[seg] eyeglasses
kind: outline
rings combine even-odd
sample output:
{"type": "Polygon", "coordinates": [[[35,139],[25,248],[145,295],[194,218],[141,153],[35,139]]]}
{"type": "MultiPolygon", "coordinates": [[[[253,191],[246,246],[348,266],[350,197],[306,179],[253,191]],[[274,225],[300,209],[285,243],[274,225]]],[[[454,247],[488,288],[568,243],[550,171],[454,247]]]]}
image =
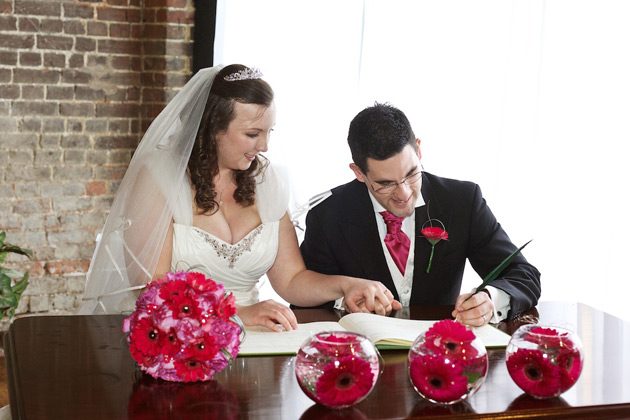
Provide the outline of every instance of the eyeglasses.
{"type": "Polygon", "coordinates": [[[422,175],[422,171],[417,171],[419,172],[414,173],[405,178],[400,182],[389,182],[381,183],[379,188],[375,188],[373,184],[368,180],[374,191],[375,192],[381,194],[385,194],[392,193],[399,185],[404,184],[409,186],[415,183],[421,179],[422,175]]]}

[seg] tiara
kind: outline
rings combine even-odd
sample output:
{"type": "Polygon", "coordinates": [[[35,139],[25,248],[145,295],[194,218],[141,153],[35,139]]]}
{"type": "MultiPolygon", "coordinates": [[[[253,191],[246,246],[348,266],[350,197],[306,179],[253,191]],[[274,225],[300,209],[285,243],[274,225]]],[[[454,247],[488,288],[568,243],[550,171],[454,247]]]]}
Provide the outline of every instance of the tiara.
{"type": "Polygon", "coordinates": [[[228,75],[224,77],[224,81],[225,80],[229,82],[234,81],[244,80],[257,79],[261,79],[263,76],[262,72],[256,68],[246,68],[236,72],[228,75]]]}

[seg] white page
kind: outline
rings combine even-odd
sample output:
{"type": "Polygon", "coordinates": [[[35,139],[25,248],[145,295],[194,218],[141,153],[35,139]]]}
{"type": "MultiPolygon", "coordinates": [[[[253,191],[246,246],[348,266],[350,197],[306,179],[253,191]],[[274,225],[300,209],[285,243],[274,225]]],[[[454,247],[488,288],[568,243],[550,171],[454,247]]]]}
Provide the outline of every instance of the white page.
{"type": "Polygon", "coordinates": [[[342,326],[335,322],[314,322],[310,323],[299,324],[297,330],[290,331],[276,332],[270,330],[264,327],[246,327],[246,336],[239,349],[239,356],[269,354],[297,354],[298,350],[305,340],[313,334],[325,331],[334,331],[345,330],[342,326]]]}
{"type": "MultiPolygon", "coordinates": [[[[338,322],[348,330],[362,333],[366,335],[375,343],[381,340],[390,339],[395,339],[407,341],[411,344],[420,334],[428,330],[438,320],[413,320],[396,318],[364,313],[353,313],[345,316],[338,322]]],[[[490,325],[486,325],[482,327],[473,327],[472,330],[476,337],[479,337],[486,347],[506,347],[511,336],[490,325]]]]}

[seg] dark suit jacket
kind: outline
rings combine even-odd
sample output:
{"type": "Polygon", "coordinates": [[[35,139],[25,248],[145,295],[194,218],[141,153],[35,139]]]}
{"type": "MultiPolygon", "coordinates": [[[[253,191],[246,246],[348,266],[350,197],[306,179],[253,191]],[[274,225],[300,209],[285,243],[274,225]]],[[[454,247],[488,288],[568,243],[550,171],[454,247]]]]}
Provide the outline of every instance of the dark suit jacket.
{"type": "MultiPolygon", "coordinates": [[[[473,183],[438,177],[424,172],[421,191],[426,205],[415,211],[415,244],[413,284],[410,305],[454,304],[460,292],[466,258],[482,279],[517,248],[511,241],[494,216],[483,198],[479,186],[473,183]],[[420,234],[422,226],[428,220],[427,207],[431,218],[438,219],[443,223],[449,239],[440,241],[436,244],[430,274],[426,272],[432,245],[420,234]]],[[[366,186],[356,180],[332,190],[332,195],[309,212],[306,219],[306,230],[301,249],[307,268],[325,274],[345,275],[381,281],[399,299],[388,268],[378,233],[373,207],[366,186]]],[[[509,320],[536,305],[540,294],[540,274],[536,268],[527,262],[521,252],[491,285],[511,295],[509,320]]]]}

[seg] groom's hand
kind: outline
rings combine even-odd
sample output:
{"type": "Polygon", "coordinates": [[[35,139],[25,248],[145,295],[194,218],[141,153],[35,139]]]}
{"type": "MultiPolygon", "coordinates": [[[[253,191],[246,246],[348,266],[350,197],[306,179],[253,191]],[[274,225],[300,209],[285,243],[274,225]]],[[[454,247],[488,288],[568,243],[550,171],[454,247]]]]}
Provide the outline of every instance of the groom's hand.
{"type": "Polygon", "coordinates": [[[398,310],[402,307],[400,303],[394,299],[393,294],[381,283],[376,281],[357,279],[360,282],[348,290],[344,292],[344,300],[343,305],[347,312],[356,312],[375,313],[381,315],[387,315],[393,310],[398,310]]]}

